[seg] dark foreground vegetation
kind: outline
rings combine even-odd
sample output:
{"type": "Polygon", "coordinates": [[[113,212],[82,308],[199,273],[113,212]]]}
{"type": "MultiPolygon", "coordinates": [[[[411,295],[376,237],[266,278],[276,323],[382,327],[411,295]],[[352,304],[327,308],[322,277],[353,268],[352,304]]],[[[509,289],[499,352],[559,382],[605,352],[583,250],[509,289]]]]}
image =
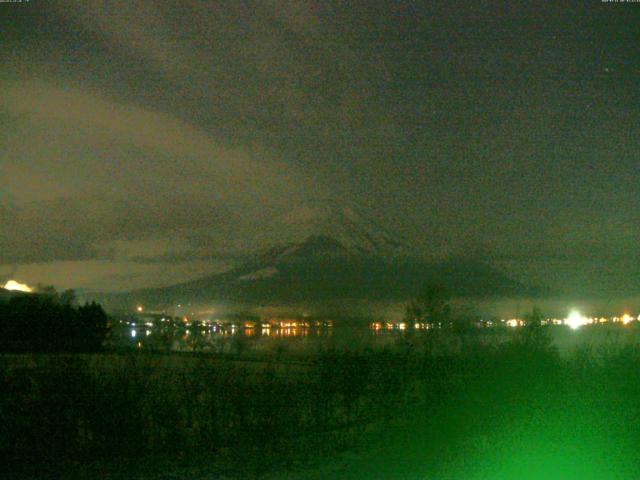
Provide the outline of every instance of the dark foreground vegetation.
{"type": "Polygon", "coordinates": [[[69,290],[59,294],[52,288],[48,288],[45,292],[36,294],[18,294],[6,301],[0,301],[0,351],[7,352],[95,352],[101,349],[107,333],[108,318],[101,306],[95,303],[77,305],[73,291],[69,290]]]}
{"type": "Polygon", "coordinates": [[[5,459],[2,473],[5,478],[312,478],[536,479],[637,479],[640,438],[640,350],[634,347],[585,348],[562,358],[550,347],[545,328],[516,332],[509,341],[496,344],[475,341],[469,336],[455,348],[440,348],[463,337],[446,331],[403,340],[382,350],[342,351],[323,349],[304,362],[266,357],[259,361],[223,357],[146,354],[2,355],[0,373],[0,456],[5,459]]]}

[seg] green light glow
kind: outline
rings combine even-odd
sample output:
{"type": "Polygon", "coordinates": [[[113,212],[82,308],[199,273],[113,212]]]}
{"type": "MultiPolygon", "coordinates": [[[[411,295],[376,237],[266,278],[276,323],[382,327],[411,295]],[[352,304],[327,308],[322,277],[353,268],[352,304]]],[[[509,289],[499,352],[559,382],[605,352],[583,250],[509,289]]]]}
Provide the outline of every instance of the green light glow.
{"type": "Polygon", "coordinates": [[[573,309],[565,321],[565,324],[569,326],[574,330],[582,326],[587,324],[588,322],[587,318],[583,316],[577,311],[573,309]]]}

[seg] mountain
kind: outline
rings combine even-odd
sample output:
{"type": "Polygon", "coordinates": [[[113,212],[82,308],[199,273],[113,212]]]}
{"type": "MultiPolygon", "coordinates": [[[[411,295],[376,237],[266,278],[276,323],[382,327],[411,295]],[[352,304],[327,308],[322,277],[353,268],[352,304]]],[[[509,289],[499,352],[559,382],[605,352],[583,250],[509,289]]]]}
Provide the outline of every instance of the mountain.
{"type": "Polygon", "coordinates": [[[282,227],[283,231],[291,232],[291,239],[255,254],[228,271],[168,287],[139,290],[127,294],[131,300],[157,306],[191,302],[236,302],[254,304],[271,304],[342,299],[384,300],[405,300],[415,295],[427,283],[437,282],[448,286],[455,296],[514,296],[530,294],[530,289],[483,263],[459,258],[436,262],[429,262],[410,256],[408,245],[350,207],[342,207],[333,203],[316,203],[295,208],[276,224],[276,228],[282,227]]]}
{"type": "Polygon", "coordinates": [[[326,200],[309,202],[293,209],[282,217],[276,224],[278,229],[290,233],[289,243],[303,243],[308,239],[316,237],[327,237],[339,244],[341,248],[352,254],[386,256],[407,255],[409,248],[406,242],[393,235],[377,223],[359,213],[354,207],[341,205],[334,201],[326,200]]]}

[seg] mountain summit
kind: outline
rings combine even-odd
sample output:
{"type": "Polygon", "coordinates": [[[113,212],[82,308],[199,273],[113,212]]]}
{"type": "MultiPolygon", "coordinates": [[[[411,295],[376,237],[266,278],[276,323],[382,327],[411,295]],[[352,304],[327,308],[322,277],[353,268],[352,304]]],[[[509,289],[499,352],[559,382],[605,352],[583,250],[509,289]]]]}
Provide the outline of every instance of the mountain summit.
{"type": "Polygon", "coordinates": [[[409,249],[405,242],[397,238],[377,223],[361,214],[358,210],[351,206],[341,205],[334,201],[312,201],[304,204],[291,210],[280,219],[279,228],[291,234],[292,243],[303,243],[310,240],[314,243],[321,243],[334,242],[336,246],[351,254],[360,255],[389,256],[406,255],[409,249]]]}

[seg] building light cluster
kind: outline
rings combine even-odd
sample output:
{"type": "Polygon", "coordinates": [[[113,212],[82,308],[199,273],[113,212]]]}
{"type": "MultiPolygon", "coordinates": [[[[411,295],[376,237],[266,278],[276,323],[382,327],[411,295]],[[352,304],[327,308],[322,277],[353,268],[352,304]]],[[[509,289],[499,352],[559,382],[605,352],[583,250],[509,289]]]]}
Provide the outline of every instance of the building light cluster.
{"type": "MultiPolygon", "coordinates": [[[[619,317],[586,317],[576,310],[572,310],[566,318],[547,318],[540,321],[542,326],[552,325],[556,326],[565,325],[573,329],[577,329],[586,325],[617,324],[627,325],[635,321],[640,321],[640,314],[637,318],[627,313],[619,317]]],[[[391,331],[396,330],[402,331],[407,330],[409,326],[413,326],[413,330],[427,330],[431,328],[437,328],[441,326],[434,323],[421,323],[417,322],[412,324],[403,322],[374,321],[370,323],[369,328],[375,332],[391,331]]],[[[504,326],[512,328],[523,327],[527,325],[527,320],[523,318],[506,318],[508,319],[490,320],[479,319],[470,323],[475,327],[480,328],[491,328],[499,326],[504,326]]]]}

